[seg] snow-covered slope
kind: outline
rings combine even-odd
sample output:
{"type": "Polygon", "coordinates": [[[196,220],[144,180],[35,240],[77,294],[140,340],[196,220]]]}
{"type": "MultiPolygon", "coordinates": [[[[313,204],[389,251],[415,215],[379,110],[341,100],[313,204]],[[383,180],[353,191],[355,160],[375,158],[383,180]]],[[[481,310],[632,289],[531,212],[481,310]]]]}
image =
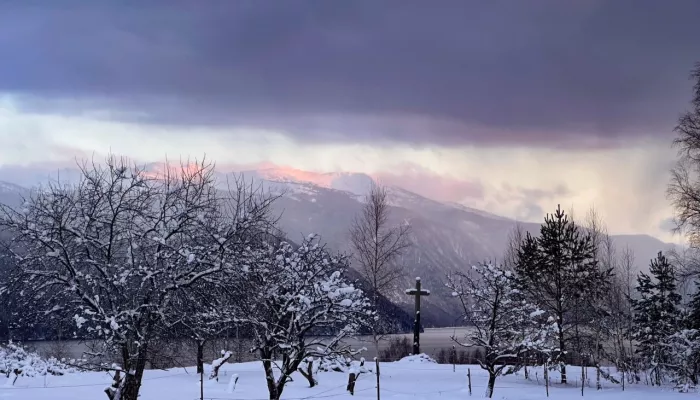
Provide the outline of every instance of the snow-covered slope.
{"type": "Polygon", "coordinates": [[[273,182],[293,184],[311,185],[327,189],[332,189],[344,191],[358,195],[362,195],[366,194],[373,183],[372,178],[365,174],[340,172],[330,173],[319,173],[289,168],[279,167],[250,171],[243,171],[243,175],[273,182]]]}
{"type": "Polygon", "coordinates": [[[11,183],[3,181],[0,181],[0,193],[5,194],[20,194],[26,191],[26,189],[18,185],[11,183]]]}
{"type": "Polygon", "coordinates": [[[21,200],[22,196],[26,196],[28,194],[29,190],[21,186],[11,183],[4,181],[0,181],[0,203],[6,204],[12,206],[18,205],[21,200]]]}

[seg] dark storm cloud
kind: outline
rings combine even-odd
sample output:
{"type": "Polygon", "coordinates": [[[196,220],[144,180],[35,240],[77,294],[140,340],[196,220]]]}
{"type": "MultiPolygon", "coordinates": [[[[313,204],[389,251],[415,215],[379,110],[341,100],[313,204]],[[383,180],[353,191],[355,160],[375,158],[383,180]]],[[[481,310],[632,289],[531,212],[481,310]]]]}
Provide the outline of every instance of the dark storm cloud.
{"type": "Polygon", "coordinates": [[[211,1],[201,2],[164,1],[160,2],[17,2],[0,4],[0,90],[25,96],[23,106],[34,111],[80,112],[87,108],[105,108],[126,113],[117,117],[155,123],[232,125],[282,129],[300,139],[329,141],[396,140],[420,144],[515,144],[532,143],[604,145],[620,143],[635,135],[666,135],[690,97],[689,69],[700,59],[700,2],[694,0],[542,1],[385,0],[325,1],[211,1]]]}

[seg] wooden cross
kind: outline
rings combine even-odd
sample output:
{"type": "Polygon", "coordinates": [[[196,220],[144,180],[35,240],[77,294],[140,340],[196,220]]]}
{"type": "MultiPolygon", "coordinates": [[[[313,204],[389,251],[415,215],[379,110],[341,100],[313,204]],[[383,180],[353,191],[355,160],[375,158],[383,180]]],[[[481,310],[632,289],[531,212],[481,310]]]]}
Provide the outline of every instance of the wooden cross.
{"type": "Polygon", "coordinates": [[[430,296],[430,290],[421,290],[421,281],[420,277],[416,277],[416,285],[415,289],[407,289],[405,292],[406,294],[415,296],[415,312],[414,329],[414,333],[413,354],[416,355],[420,354],[420,343],[419,339],[421,322],[420,324],[420,300],[421,296],[430,296]]]}

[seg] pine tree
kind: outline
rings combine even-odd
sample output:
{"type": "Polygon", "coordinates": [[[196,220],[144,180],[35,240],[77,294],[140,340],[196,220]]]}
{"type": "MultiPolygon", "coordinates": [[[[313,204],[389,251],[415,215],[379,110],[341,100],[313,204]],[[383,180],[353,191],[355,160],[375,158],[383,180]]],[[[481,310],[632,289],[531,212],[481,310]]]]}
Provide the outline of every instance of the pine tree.
{"type": "Polygon", "coordinates": [[[638,343],[637,351],[642,361],[650,370],[653,384],[661,385],[663,373],[674,367],[670,348],[668,344],[671,337],[678,329],[681,322],[680,305],[681,297],[676,291],[676,280],[674,268],[660,251],[655,259],[651,261],[650,274],[640,273],[637,279],[637,291],[640,298],[632,300],[635,314],[634,318],[635,328],[634,336],[638,343]]]}
{"type": "Polygon", "coordinates": [[[586,234],[566,216],[559,206],[553,215],[548,214],[540,230],[540,236],[535,238],[529,232],[519,248],[515,269],[518,288],[526,298],[548,314],[549,318],[556,323],[556,350],[553,355],[555,361],[561,365],[561,383],[567,383],[566,366],[566,355],[571,345],[577,343],[574,339],[580,338],[585,330],[581,329],[594,313],[585,311],[596,306],[591,300],[607,290],[612,271],[600,268],[595,257],[595,249],[590,234],[586,234]]]}
{"type": "Polygon", "coordinates": [[[686,324],[687,328],[692,329],[700,330],[700,280],[695,282],[696,289],[688,305],[688,314],[686,318],[686,324]]]}

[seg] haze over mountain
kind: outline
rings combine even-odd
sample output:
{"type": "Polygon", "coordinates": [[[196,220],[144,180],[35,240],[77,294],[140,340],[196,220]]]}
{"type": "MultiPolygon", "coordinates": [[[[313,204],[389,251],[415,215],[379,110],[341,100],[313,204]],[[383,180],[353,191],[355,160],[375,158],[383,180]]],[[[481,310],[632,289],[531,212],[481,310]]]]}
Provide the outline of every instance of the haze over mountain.
{"type": "MultiPolygon", "coordinates": [[[[452,326],[458,323],[458,305],[444,286],[446,274],[485,260],[498,260],[503,256],[509,236],[515,225],[514,220],[461,204],[436,201],[397,186],[388,186],[392,224],[410,224],[412,245],[399,262],[405,274],[388,298],[409,312],[412,306],[412,298],[404,294],[404,290],[414,284],[415,277],[420,276],[425,287],[432,291],[432,295],[424,301],[423,319],[426,326],[452,326]]],[[[319,233],[333,250],[350,252],[348,231],[353,218],[362,206],[365,194],[373,182],[373,178],[363,173],[318,173],[289,168],[269,168],[239,171],[245,179],[261,183],[266,190],[285,194],[275,203],[275,211],[281,215],[280,226],[294,241],[310,233],[319,233]]],[[[634,252],[637,270],[646,270],[650,259],[659,251],[666,250],[673,246],[648,235],[628,235],[613,235],[616,246],[621,249],[627,246],[634,252]]],[[[21,186],[14,183],[0,182],[0,200],[17,206],[18,194],[27,195],[27,187],[41,183],[24,180],[21,186]]],[[[536,235],[539,230],[539,223],[521,222],[522,228],[536,235]]],[[[78,174],[73,169],[63,169],[60,174],[66,183],[78,174]]],[[[223,190],[228,175],[219,170],[218,181],[223,190]]],[[[33,177],[50,176],[51,171],[47,170],[42,173],[36,172],[33,177]]],[[[163,165],[154,164],[148,167],[157,172],[163,165]]],[[[13,179],[9,176],[0,170],[0,179],[13,179]]],[[[557,207],[552,203],[550,212],[557,207]]]]}

